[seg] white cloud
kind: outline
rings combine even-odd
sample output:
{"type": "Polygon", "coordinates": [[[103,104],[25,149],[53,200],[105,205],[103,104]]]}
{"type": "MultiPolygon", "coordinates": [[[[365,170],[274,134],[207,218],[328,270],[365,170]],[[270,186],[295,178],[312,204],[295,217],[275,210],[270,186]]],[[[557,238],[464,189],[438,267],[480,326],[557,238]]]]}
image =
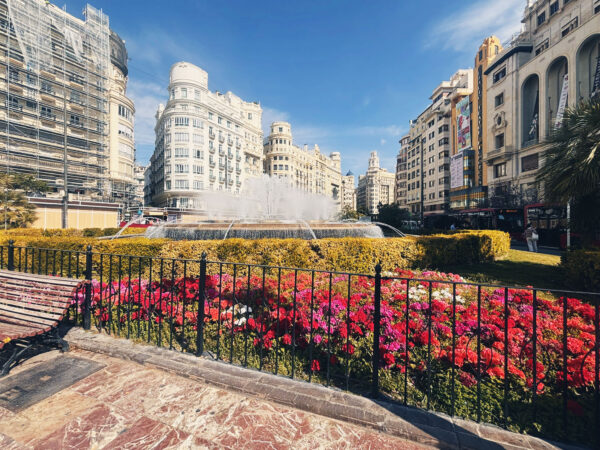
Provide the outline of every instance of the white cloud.
{"type": "Polygon", "coordinates": [[[387,140],[383,138],[381,139],[380,140],[380,145],[382,145],[382,146],[386,144],[387,142],[387,140]]]}
{"type": "Polygon", "coordinates": [[[477,48],[484,38],[493,34],[499,37],[501,41],[507,40],[515,33],[520,31],[521,27],[520,21],[525,5],[524,0],[504,0],[500,1],[490,0],[479,0],[475,4],[467,5],[462,9],[434,24],[429,33],[429,38],[425,46],[429,48],[441,45],[443,49],[451,49],[457,51],[471,51],[477,48]]]}
{"type": "Polygon", "coordinates": [[[140,147],[140,153],[137,159],[144,160],[149,159],[151,152],[151,147],[153,150],[155,139],[154,127],[155,125],[155,115],[158,105],[165,102],[167,96],[165,88],[154,82],[149,82],[130,80],[128,83],[128,89],[127,94],[134,102],[136,111],[135,116],[135,134],[136,146],[140,147]]]}

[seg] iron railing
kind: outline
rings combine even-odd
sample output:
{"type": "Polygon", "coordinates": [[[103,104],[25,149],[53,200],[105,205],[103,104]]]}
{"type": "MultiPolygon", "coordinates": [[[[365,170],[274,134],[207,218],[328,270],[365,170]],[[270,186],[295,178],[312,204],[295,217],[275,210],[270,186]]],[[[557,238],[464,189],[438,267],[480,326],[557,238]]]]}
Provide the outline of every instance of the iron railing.
{"type": "Polygon", "coordinates": [[[92,280],[74,302],[71,320],[89,330],[93,325],[100,331],[310,382],[315,382],[401,403],[560,440],[593,445],[600,445],[600,293],[469,283],[457,277],[425,272],[418,278],[407,272],[384,273],[378,263],[373,274],[367,274],[242,263],[208,261],[204,253],[199,260],[93,252],[90,246],[85,251],[18,247],[11,240],[7,246],[0,246],[0,268],[92,280]]]}

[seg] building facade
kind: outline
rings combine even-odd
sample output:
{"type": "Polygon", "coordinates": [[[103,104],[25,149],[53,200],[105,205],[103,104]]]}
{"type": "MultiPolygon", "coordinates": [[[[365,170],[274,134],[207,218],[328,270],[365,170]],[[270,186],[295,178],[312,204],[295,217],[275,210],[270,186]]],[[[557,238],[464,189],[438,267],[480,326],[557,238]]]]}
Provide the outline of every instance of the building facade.
{"type": "Polygon", "coordinates": [[[146,197],[153,206],[202,210],[207,208],[203,196],[208,192],[223,191],[238,195],[242,190],[246,179],[262,175],[263,153],[261,124],[262,110],[258,102],[246,102],[232,93],[211,92],[208,88],[208,74],[200,68],[187,62],[178,62],[170,70],[169,99],[166,105],[160,105],[156,114],[156,138],[155,149],[150,161],[149,176],[150,184],[146,189],[146,197]]]}
{"type": "Polygon", "coordinates": [[[487,206],[487,173],[485,162],[488,144],[487,139],[487,78],[484,73],[488,66],[496,57],[502,49],[502,45],[497,37],[492,36],[485,39],[476,53],[472,87],[460,88],[455,89],[451,97],[452,105],[451,167],[450,188],[450,210],[456,211],[487,206]]]}
{"type": "Polygon", "coordinates": [[[472,91],[473,75],[472,69],[457,71],[450,79],[437,86],[430,98],[431,104],[421,113],[417,119],[411,122],[407,154],[407,205],[411,212],[422,217],[444,214],[449,210],[450,177],[450,155],[452,128],[452,98],[459,93],[467,95],[472,91]]]}
{"type": "Polygon", "coordinates": [[[484,72],[487,77],[487,105],[488,111],[487,138],[488,150],[486,160],[490,202],[493,207],[514,207],[543,200],[543,192],[539,190],[535,180],[538,169],[542,164],[543,141],[555,127],[560,126],[565,108],[574,106],[579,101],[589,99],[594,91],[594,81],[600,82],[600,2],[596,0],[528,0],[522,19],[524,29],[494,60],[484,72]]]}
{"type": "Polygon", "coordinates": [[[407,134],[400,139],[400,149],[397,156],[395,192],[394,196],[395,202],[400,208],[405,209],[408,207],[407,202],[408,201],[407,194],[407,177],[408,173],[407,168],[407,160],[410,143],[410,135],[407,134]]]}
{"type": "Polygon", "coordinates": [[[355,177],[352,171],[348,171],[345,176],[342,177],[342,184],[341,205],[342,209],[356,210],[356,196],[355,177]]]}
{"type": "Polygon", "coordinates": [[[121,187],[116,184],[133,180],[134,139],[133,132],[126,138],[130,150],[125,160],[114,151],[113,138],[118,136],[118,127],[112,126],[118,112],[112,105],[123,104],[129,107],[132,129],[134,112],[133,103],[125,96],[127,79],[126,51],[123,41],[110,29],[108,16],[89,5],[85,7],[83,20],[72,16],[62,9],[43,0],[2,0],[0,4],[0,39],[3,50],[0,60],[0,93],[4,106],[0,110],[0,164],[4,172],[29,174],[48,183],[50,190],[46,197],[63,200],[110,201],[120,200],[121,187]],[[120,161],[130,163],[129,170],[121,167],[120,161]]]}
{"type": "Polygon", "coordinates": [[[368,168],[366,174],[359,176],[358,185],[356,192],[357,209],[371,215],[375,215],[379,213],[378,205],[383,205],[392,204],[394,201],[395,179],[396,179],[395,173],[388,172],[387,169],[381,168],[377,152],[373,151],[370,155],[368,168]]]}
{"type": "Polygon", "coordinates": [[[264,172],[273,177],[287,178],[296,187],[307,192],[331,197],[341,206],[342,185],[341,164],[341,157],[339,152],[333,152],[328,156],[322,153],[316,144],[311,150],[306,144],[302,148],[293,144],[293,138],[290,124],[286,122],[275,122],[271,124],[269,136],[265,139],[264,150],[264,172]]]}
{"type": "Polygon", "coordinates": [[[133,101],[126,96],[128,69],[127,64],[127,53],[124,41],[115,33],[111,30],[110,41],[110,49],[111,65],[109,83],[109,156],[108,161],[110,192],[113,200],[129,205],[134,201],[136,185],[134,170],[135,153],[134,124],[135,109],[133,101]]]}

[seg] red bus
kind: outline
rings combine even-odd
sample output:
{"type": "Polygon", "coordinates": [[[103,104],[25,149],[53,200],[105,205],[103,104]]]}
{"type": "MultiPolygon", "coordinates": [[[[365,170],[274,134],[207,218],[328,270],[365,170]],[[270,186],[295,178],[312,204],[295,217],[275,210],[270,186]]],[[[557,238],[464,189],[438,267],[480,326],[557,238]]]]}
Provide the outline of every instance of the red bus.
{"type": "Polygon", "coordinates": [[[524,229],[523,216],[523,209],[517,208],[508,209],[492,208],[479,208],[481,209],[463,210],[453,215],[458,221],[458,228],[475,229],[495,229],[504,231],[510,234],[512,239],[523,240],[522,234],[524,229]]]}
{"type": "Polygon", "coordinates": [[[524,211],[524,224],[530,223],[537,229],[539,237],[539,245],[542,245],[561,248],[566,248],[566,239],[568,224],[566,206],[537,203],[525,206],[524,211]]]}

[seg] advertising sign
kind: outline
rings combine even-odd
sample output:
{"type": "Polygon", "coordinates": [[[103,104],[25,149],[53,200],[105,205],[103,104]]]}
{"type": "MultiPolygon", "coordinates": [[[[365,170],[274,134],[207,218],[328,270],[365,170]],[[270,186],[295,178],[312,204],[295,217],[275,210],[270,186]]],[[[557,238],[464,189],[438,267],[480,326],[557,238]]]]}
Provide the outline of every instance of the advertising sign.
{"type": "Polygon", "coordinates": [[[465,97],[456,105],[457,117],[457,148],[458,152],[471,148],[471,137],[470,114],[470,107],[469,98],[465,97]]]}
{"type": "Polygon", "coordinates": [[[560,98],[558,108],[555,124],[556,129],[561,127],[568,98],[569,81],[568,74],[565,74],[564,77],[562,89],[560,98]]]}
{"type": "Polygon", "coordinates": [[[456,154],[457,155],[452,155],[450,161],[450,188],[452,189],[459,188],[463,186],[463,152],[461,151],[456,154]]]}

